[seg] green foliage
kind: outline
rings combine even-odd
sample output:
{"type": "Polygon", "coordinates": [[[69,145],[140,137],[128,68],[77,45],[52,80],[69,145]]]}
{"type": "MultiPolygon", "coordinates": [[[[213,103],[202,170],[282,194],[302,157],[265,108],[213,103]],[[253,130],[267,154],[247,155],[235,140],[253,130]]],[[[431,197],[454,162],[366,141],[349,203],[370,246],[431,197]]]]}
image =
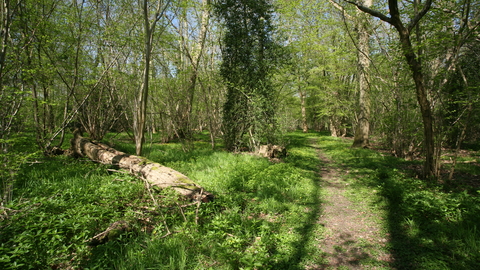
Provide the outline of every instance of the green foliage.
{"type": "Polygon", "coordinates": [[[406,172],[405,167],[420,166],[417,162],[408,162],[365,149],[358,149],[348,148],[350,143],[324,137],[320,141],[323,150],[338,164],[342,164],[341,169],[348,170],[345,179],[349,184],[350,189],[349,193],[353,200],[361,200],[368,203],[370,211],[377,211],[382,218],[379,222],[383,223],[384,229],[390,236],[390,247],[395,260],[393,267],[400,269],[474,269],[479,267],[480,255],[479,251],[480,237],[477,230],[480,219],[480,197],[477,191],[472,193],[450,189],[445,185],[428,183],[412,177],[406,172]]]}
{"type": "Polygon", "coordinates": [[[144,189],[142,183],[132,183],[129,178],[122,175],[107,175],[104,167],[89,162],[72,160],[63,158],[47,159],[41,163],[26,167],[19,172],[14,200],[6,206],[8,210],[4,211],[1,224],[2,232],[1,239],[2,245],[1,260],[0,264],[2,269],[42,269],[49,266],[62,268],[67,266],[71,260],[76,265],[91,252],[85,241],[107,227],[109,223],[125,217],[130,211],[126,205],[140,203],[144,189]]]}
{"type": "Polygon", "coordinates": [[[349,36],[351,24],[329,3],[318,1],[277,1],[279,7],[280,29],[288,38],[288,46],[291,51],[292,60],[289,69],[285,70],[280,81],[284,82],[283,88],[287,89],[297,97],[302,93],[306,98],[306,113],[308,126],[313,129],[319,130],[330,127],[333,134],[334,129],[339,136],[343,134],[347,128],[351,128],[351,123],[356,121],[354,113],[355,112],[356,68],[356,49],[349,36]]]}
{"type": "MultiPolygon", "coordinates": [[[[325,265],[327,259],[318,247],[318,239],[324,238],[325,230],[317,221],[321,213],[322,191],[317,179],[319,166],[337,166],[343,173],[348,184],[347,194],[354,200],[367,202],[368,208],[364,211],[376,211],[382,219],[378,220],[390,237],[387,247],[396,260],[390,267],[402,269],[478,269],[480,241],[478,230],[480,212],[478,192],[449,189],[445,186],[426,183],[407,174],[404,167],[420,165],[414,162],[407,162],[366,149],[352,149],[349,141],[298,132],[288,134],[288,157],[281,163],[272,163],[263,158],[211,149],[207,142],[197,141],[193,151],[185,153],[179,143],[152,144],[151,159],[180,171],[215,195],[215,201],[198,205],[185,201],[170,190],[146,190],[143,182],[125,174],[106,172],[107,167],[84,160],[75,160],[65,157],[47,158],[38,163],[20,167],[12,201],[2,209],[0,224],[0,269],[49,269],[53,268],[116,269],[304,269],[311,265],[325,265]],[[105,243],[95,246],[88,246],[89,239],[103,231],[115,221],[127,221],[132,229],[117,234],[105,243]],[[322,164],[318,157],[317,146],[333,160],[330,164],[322,164]]],[[[359,262],[366,267],[378,267],[378,262],[368,258],[359,262]]],[[[122,144],[122,148],[134,151],[132,144],[122,144]]]]}
{"type": "Polygon", "coordinates": [[[151,158],[186,174],[216,196],[216,201],[207,204],[182,206],[188,204],[169,190],[151,191],[160,207],[156,208],[142,182],[124,174],[107,174],[106,167],[84,160],[74,160],[67,158],[52,158],[31,166],[26,166],[20,171],[14,199],[2,216],[1,226],[0,269],[34,269],[80,267],[94,269],[303,269],[306,263],[321,260],[320,251],[314,247],[313,232],[322,230],[314,222],[319,214],[319,193],[315,171],[318,160],[313,149],[305,145],[308,135],[294,134],[290,148],[291,153],[286,163],[273,164],[263,158],[211,150],[208,143],[198,141],[193,152],[184,153],[180,144],[154,144],[151,153],[151,158]],[[103,244],[91,248],[85,241],[106,229],[110,223],[126,219],[134,228],[103,244]],[[152,209],[155,214],[150,214],[143,209],[152,209]]]}
{"type": "Polygon", "coordinates": [[[226,149],[231,150],[238,150],[243,147],[253,149],[263,143],[274,143],[276,127],[275,118],[275,93],[272,83],[272,76],[280,64],[284,53],[281,46],[274,38],[275,29],[273,25],[274,15],[273,7],[269,1],[255,1],[245,0],[239,1],[223,0],[217,2],[215,6],[216,13],[225,26],[222,48],[222,61],[220,73],[226,84],[228,90],[224,108],[223,121],[226,149]]]}
{"type": "Polygon", "coordinates": [[[35,151],[31,152],[32,140],[26,136],[22,136],[20,135],[12,139],[0,139],[0,160],[2,164],[0,168],[0,177],[1,181],[0,192],[0,201],[2,205],[8,203],[12,200],[13,192],[17,174],[21,167],[25,164],[27,160],[38,155],[35,151]]]}
{"type": "Polygon", "coordinates": [[[480,63],[479,51],[478,44],[474,43],[468,45],[459,60],[458,67],[454,73],[450,75],[449,81],[444,90],[444,95],[447,101],[444,111],[439,112],[444,118],[445,123],[448,124],[444,128],[446,131],[447,143],[450,147],[455,148],[457,143],[465,138],[461,138],[462,128],[466,127],[466,132],[465,137],[469,142],[478,141],[478,136],[479,126],[478,111],[480,99],[478,98],[480,91],[480,79],[478,67],[480,63]]]}

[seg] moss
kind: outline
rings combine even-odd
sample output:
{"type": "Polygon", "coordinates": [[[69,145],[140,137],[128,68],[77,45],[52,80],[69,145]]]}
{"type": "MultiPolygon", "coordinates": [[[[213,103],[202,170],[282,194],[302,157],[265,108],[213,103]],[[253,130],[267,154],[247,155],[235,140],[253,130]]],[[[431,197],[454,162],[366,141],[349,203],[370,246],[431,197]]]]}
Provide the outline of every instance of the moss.
{"type": "Polygon", "coordinates": [[[177,185],[174,187],[181,188],[191,190],[198,190],[201,188],[196,187],[198,186],[192,185],[177,185]]]}
{"type": "Polygon", "coordinates": [[[113,229],[109,231],[107,237],[108,241],[114,240],[123,233],[123,230],[119,229],[113,229]]]}
{"type": "Polygon", "coordinates": [[[196,183],[187,177],[180,173],[176,173],[178,174],[175,174],[175,177],[179,180],[176,180],[180,183],[196,185],[196,183]]]}

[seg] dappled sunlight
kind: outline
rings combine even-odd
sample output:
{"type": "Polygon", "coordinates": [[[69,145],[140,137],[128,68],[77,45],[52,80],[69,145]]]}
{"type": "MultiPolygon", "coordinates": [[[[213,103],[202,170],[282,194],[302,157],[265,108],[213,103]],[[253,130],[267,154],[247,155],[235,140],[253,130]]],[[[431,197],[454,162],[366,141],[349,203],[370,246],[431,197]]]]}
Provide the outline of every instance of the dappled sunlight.
{"type": "Polygon", "coordinates": [[[480,238],[475,229],[480,217],[479,198],[463,193],[442,192],[443,187],[415,178],[411,178],[402,170],[408,162],[365,149],[348,149],[349,145],[327,138],[322,138],[320,143],[328,154],[347,171],[346,178],[355,192],[352,196],[359,198],[363,196],[371,197],[370,202],[373,207],[384,213],[384,225],[390,236],[389,244],[395,260],[393,266],[400,269],[473,269],[479,266],[478,250],[480,238]]]}
{"type": "Polygon", "coordinates": [[[326,269],[336,267],[419,269],[476,269],[479,261],[480,235],[477,227],[480,222],[480,199],[467,191],[447,191],[441,185],[410,177],[405,168],[412,163],[381,154],[371,150],[350,148],[351,142],[314,133],[288,133],[288,155],[282,162],[272,163],[268,159],[246,154],[212,150],[209,144],[195,142],[195,147],[186,153],[178,143],[152,144],[151,158],[183,173],[215,195],[215,201],[208,203],[187,202],[171,191],[146,188],[144,181],[119,171],[107,171],[110,167],[82,159],[54,158],[22,167],[19,173],[13,203],[2,215],[1,229],[12,238],[3,238],[5,254],[21,263],[35,260],[34,265],[113,269],[144,269],[148,268],[177,269],[326,269]],[[103,231],[111,224],[120,221],[130,225],[128,229],[108,239],[103,243],[93,245],[88,241],[103,231]],[[332,201],[337,204],[337,208],[331,208],[332,201]]]}

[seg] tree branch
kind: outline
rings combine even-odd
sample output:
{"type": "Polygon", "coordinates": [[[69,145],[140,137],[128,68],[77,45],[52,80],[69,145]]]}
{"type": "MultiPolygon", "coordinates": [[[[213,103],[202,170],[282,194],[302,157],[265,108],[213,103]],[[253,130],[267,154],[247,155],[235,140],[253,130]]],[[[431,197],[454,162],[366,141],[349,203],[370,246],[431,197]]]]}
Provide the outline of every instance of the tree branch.
{"type": "Polygon", "coordinates": [[[345,9],[340,5],[334,1],[332,0],[328,0],[334,7],[340,11],[341,11],[343,16],[349,19],[352,19],[352,15],[351,17],[350,15],[346,13],[345,9]]]}
{"type": "Polygon", "coordinates": [[[418,13],[416,15],[409,24],[407,28],[409,32],[413,29],[424,15],[428,12],[431,7],[432,3],[432,0],[427,0],[427,1],[423,9],[418,13]]]}
{"type": "Polygon", "coordinates": [[[355,2],[348,0],[344,0],[348,3],[355,5],[358,9],[375,17],[379,18],[379,19],[388,23],[392,24],[392,18],[389,17],[385,15],[380,12],[366,7],[355,2]]]}

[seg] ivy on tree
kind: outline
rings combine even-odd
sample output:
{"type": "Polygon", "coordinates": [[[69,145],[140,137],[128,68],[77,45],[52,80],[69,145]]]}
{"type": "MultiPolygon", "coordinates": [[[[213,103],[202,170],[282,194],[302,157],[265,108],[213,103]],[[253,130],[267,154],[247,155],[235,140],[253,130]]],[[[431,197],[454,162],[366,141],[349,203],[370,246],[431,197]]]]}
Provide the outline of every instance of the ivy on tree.
{"type": "Polygon", "coordinates": [[[220,72],[227,86],[227,95],[224,109],[223,122],[225,145],[228,150],[234,151],[244,147],[252,149],[263,143],[274,143],[276,130],[274,97],[275,93],[272,83],[272,75],[279,64],[282,54],[280,45],[274,40],[273,35],[275,29],[272,23],[273,15],[273,7],[268,1],[238,0],[221,0],[216,3],[216,13],[223,21],[225,28],[222,45],[222,57],[223,61],[220,68],[220,72]]]}

